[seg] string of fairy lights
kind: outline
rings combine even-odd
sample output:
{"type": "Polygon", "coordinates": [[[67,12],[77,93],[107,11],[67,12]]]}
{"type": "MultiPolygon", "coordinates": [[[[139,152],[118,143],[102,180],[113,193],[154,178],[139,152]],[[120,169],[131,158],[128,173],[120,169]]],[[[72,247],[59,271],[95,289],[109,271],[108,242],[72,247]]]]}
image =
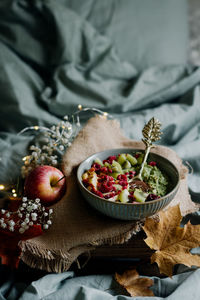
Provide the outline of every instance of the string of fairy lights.
{"type": "MultiPolygon", "coordinates": [[[[61,121],[61,132],[55,132],[55,128],[56,128],[54,125],[50,128],[43,126],[39,126],[37,125],[26,127],[19,132],[18,135],[22,135],[29,131],[40,132],[48,133],[53,136],[57,134],[58,138],[54,143],[55,148],[56,147],[66,130],[67,130],[68,134],[67,138],[65,140],[65,145],[60,145],[60,150],[65,151],[71,144],[71,143],[76,136],[79,131],[81,127],[80,116],[80,114],[82,114],[90,112],[94,114],[98,114],[99,115],[105,119],[110,118],[108,119],[113,119],[112,115],[106,112],[100,110],[96,108],[88,108],[90,107],[83,108],[81,104],[78,105],[78,110],[73,113],[73,114],[69,116],[67,115],[63,117],[64,120],[65,121],[61,121]],[[65,124],[62,122],[66,121],[65,122],[67,122],[67,126],[66,128],[66,123],[65,124]]],[[[17,191],[16,187],[10,186],[11,185],[0,184],[0,192],[6,192],[11,196],[15,198],[18,197],[17,191]]],[[[31,156],[27,155],[22,158],[24,165],[27,165],[30,157],[31,156]]],[[[0,164],[2,159],[0,156],[0,164]]]]}

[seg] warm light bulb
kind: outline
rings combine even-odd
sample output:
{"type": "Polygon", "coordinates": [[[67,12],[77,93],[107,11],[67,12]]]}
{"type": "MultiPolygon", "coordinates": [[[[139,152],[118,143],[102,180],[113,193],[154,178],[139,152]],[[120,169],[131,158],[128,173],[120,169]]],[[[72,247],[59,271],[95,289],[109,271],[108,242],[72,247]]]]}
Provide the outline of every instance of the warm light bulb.
{"type": "Polygon", "coordinates": [[[34,129],[37,130],[39,129],[39,126],[34,126],[34,129]]]}
{"type": "Polygon", "coordinates": [[[109,113],[105,112],[104,111],[103,116],[106,120],[107,118],[108,114],[109,113]]]}
{"type": "Polygon", "coordinates": [[[79,111],[80,110],[82,110],[82,105],[80,103],[78,106],[79,111]]]}
{"type": "Polygon", "coordinates": [[[14,192],[13,197],[17,197],[17,194],[15,193],[14,192]]]}
{"type": "Polygon", "coordinates": [[[0,190],[4,190],[5,188],[6,187],[2,184],[0,184],[0,190]]]}
{"type": "Polygon", "coordinates": [[[15,193],[17,191],[14,189],[12,189],[12,193],[15,193]]]}

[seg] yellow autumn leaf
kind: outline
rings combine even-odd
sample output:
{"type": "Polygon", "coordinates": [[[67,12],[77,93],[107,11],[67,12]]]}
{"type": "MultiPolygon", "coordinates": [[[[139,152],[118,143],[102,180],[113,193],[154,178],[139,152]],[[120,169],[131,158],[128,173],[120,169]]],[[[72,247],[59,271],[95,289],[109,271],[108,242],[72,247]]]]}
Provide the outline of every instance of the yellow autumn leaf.
{"type": "Polygon", "coordinates": [[[193,248],[200,247],[200,225],[192,225],[189,221],[185,226],[181,228],[180,225],[182,218],[180,210],[179,205],[177,205],[159,213],[159,221],[155,219],[151,218],[147,218],[143,228],[147,236],[147,237],[144,241],[150,248],[155,250],[155,253],[151,257],[151,263],[157,262],[161,274],[162,273],[172,278],[173,273],[173,269],[174,265],[179,264],[183,264],[189,267],[194,266],[200,267],[200,256],[191,254],[190,251],[193,248]]]}
{"type": "Polygon", "coordinates": [[[115,273],[115,278],[118,283],[124,288],[125,288],[128,293],[133,297],[138,296],[154,296],[154,295],[153,291],[149,289],[153,284],[153,280],[149,278],[143,277],[139,277],[139,275],[135,269],[131,269],[133,270],[128,270],[126,271],[121,275],[117,273],[115,273]]]}

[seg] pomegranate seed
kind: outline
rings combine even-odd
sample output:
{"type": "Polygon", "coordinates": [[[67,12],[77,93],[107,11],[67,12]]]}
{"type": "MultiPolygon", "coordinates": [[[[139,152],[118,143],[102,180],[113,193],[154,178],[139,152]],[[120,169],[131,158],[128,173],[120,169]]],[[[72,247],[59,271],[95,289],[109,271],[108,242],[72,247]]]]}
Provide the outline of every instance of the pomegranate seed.
{"type": "Polygon", "coordinates": [[[95,171],[99,171],[101,168],[100,164],[96,163],[94,163],[93,165],[92,163],[92,168],[96,169],[95,170],[95,171]]]}
{"type": "Polygon", "coordinates": [[[89,182],[88,184],[88,179],[83,179],[82,181],[85,186],[88,186],[89,182]]]}
{"type": "Polygon", "coordinates": [[[128,182],[127,184],[127,181],[120,180],[119,183],[119,184],[123,186],[127,186],[128,182]]]}
{"type": "Polygon", "coordinates": [[[154,194],[149,194],[147,197],[146,201],[150,201],[155,200],[159,198],[160,198],[160,197],[154,194]]]}
{"type": "Polygon", "coordinates": [[[102,167],[100,170],[101,172],[106,173],[108,172],[108,168],[106,167],[102,167]]]}
{"type": "Polygon", "coordinates": [[[125,174],[121,174],[117,176],[117,179],[120,181],[127,181],[127,176],[125,174]]]}
{"type": "Polygon", "coordinates": [[[116,194],[115,192],[112,192],[106,195],[104,195],[104,198],[107,199],[114,197],[116,194]]]}
{"type": "Polygon", "coordinates": [[[152,166],[156,166],[156,162],[154,161],[152,161],[148,163],[150,164],[148,165],[152,166]]]}
{"type": "Polygon", "coordinates": [[[134,171],[129,171],[129,174],[134,175],[135,175],[136,172],[134,171]]]}

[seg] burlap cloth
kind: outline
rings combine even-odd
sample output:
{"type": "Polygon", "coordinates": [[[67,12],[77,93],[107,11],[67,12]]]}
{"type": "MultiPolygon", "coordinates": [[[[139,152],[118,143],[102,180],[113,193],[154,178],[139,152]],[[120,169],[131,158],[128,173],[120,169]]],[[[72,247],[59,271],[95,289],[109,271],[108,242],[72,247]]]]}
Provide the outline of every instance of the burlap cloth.
{"type": "MultiPolygon", "coordinates": [[[[63,172],[65,173],[67,182],[67,190],[65,195],[58,203],[54,205],[53,225],[41,236],[21,243],[22,253],[21,259],[30,266],[52,272],[61,272],[67,270],[80,254],[90,250],[99,245],[107,243],[113,244],[122,243],[126,241],[141,228],[141,222],[115,220],[99,214],[89,206],[83,198],[79,191],[76,179],[76,167],[87,157],[94,153],[108,149],[115,148],[132,148],[144,149],[143,142],[130,140],[124,136],[117,121],[113,120],[108,120],[99,116],[90,119],[86,125],[80,132],[74,141],[72,145],[66,152],[63,158],[63,172]]],[[[168,158],[175,164],[179,171],[181,176],[181,180],[180,187],[176,196],[170,204],[171,207],[179,202],[182,215],[195,211],[197,208],[190,198],[186,181],[187,169],[174,151],[166,147],[160,146],[156,146],[152,151],[168,158]]]]}

